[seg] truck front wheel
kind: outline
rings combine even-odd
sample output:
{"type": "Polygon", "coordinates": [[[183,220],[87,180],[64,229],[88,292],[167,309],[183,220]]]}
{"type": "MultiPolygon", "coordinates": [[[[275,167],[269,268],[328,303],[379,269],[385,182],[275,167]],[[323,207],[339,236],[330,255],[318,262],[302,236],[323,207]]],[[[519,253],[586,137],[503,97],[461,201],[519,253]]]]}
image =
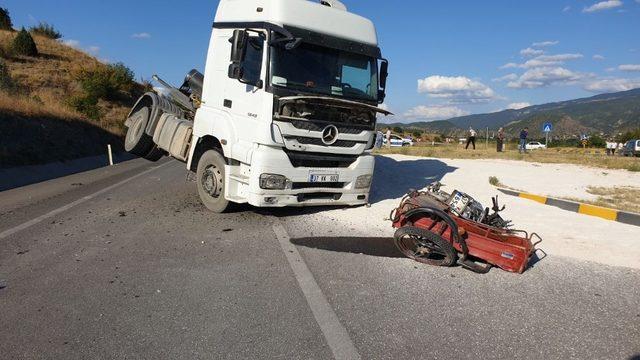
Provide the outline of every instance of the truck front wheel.
{"type": "Polygon", "coordinates": [[[203,204],[208,210],[218,213],[222,213],[228,210],[230,206],[229,201],[225,199],[224,194],[225,165],[226,163],[224,158],[217,150],[208,150],[202,154],[199,160],[197,168],[197,184],[198,194],[203,204]]]}

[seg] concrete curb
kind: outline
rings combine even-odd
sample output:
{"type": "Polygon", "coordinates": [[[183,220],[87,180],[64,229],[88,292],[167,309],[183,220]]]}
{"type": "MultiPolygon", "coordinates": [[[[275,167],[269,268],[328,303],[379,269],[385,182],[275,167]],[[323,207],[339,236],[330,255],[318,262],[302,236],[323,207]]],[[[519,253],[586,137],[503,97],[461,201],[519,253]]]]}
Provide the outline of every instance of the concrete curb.
{"type": "Polygon", "coordinates": [[[499,191],[505,194],[531,200],[543,204],[560,208],[569,211],[602,218],[608,220],[636,226],[640,226],[640,214],[631,213],[592,205],[538,195],[530,194],[502,188],[498,188],[499,191]]]}

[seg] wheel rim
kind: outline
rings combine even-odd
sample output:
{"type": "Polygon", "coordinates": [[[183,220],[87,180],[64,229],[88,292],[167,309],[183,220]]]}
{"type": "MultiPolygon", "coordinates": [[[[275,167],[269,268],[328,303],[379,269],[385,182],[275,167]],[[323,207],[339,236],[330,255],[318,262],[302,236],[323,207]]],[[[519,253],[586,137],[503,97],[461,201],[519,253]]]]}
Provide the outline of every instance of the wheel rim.
{"type": "Polygon", "coordinates": [[[223,186],[223,178],[222,173],[218,167],[214,165],[210,165],[205,168],[201,180],[202,188],[207,194],[213,198],[219,198],[222,192],[223,186]]]}
{"type": "Polygon", "coordinates": [[[396,245],[404,255],[416,261],[426,264],[440,266],[452,262],[446,251],[437,244],[429,239],[415,234],[405,234],[396,240],[396,245]]]}
{"type": "Polygon", "coordinates": [[[140,136],[140,134],[143,128],[142,126],[143,120],[142,116],[138,113],[136,113],[132,118],[132,124],[130,127],[128,133],[127,131],[127,136],[128,140],[133,141],[137,140],[140,136]]]}

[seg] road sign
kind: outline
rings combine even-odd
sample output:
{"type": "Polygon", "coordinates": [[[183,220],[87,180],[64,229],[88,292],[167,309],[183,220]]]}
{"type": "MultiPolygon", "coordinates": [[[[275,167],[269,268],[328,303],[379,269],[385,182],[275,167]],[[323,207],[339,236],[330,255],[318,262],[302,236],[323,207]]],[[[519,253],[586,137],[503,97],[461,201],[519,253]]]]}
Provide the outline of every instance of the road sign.
{"type": "Polygon", "coordinates": [[[548,133],[552,131],[553,127],[552,123],[545,123],[543,126],[543,132],[544,132],[548,133]]]}

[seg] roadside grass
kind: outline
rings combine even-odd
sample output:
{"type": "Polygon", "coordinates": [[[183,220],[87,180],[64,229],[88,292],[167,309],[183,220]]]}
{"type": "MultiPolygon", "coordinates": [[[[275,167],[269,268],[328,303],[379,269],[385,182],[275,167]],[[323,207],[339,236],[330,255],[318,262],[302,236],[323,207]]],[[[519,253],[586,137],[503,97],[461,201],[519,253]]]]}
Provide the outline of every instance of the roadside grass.
{"type": "Polygon", "coordinates": [[[102,117],[98,119],[90,119],[69,106],[67,99],[83,94],[82,87],[77,78],[78,74],[87,70],[107,68],[96,57],[66,45],[57,40],[35,34],[33,36],[39,50],[39,55],[35,57],[12,56],[8,50],[15,33],[0,30],[0,48],[5,50],[5,62],[11,76],[16,85],[15,91],[7,91],[0,94],[0,113],[9,114],[16,114],[26,117],[49,116],[66,119],[84,121],[102,128],[118,136],[123,136],[125,132],[123,123],[135,97],[124,101],[110,101],[100,100],[98,104],[102,110],[102,117]]]}
{"type": "Polygon", "coordinates": [[[515,160],[540,163],[560,163],[610,169],[622,169],[636,172],[640,171],[640,158],[636,158],[617,156],[607,156],[603,149],[557,148],[530,151],[524,155],[518,152],[515,144],[508,144],[505,152],[497,153],[495,146],[490,143],[488,149],[481,143],[476,150],[465,150],[462,145],[417,146],[375,150],[378,154],[396,154],[451,159],[494,159],[515,160]]]}
{"type": "Polygon", "coordinates": [[[503,185],[500,181],[496,176],[490,176],[489,179],[489,183],[494,186],[499,187],[503,187],[503,185]]]}

